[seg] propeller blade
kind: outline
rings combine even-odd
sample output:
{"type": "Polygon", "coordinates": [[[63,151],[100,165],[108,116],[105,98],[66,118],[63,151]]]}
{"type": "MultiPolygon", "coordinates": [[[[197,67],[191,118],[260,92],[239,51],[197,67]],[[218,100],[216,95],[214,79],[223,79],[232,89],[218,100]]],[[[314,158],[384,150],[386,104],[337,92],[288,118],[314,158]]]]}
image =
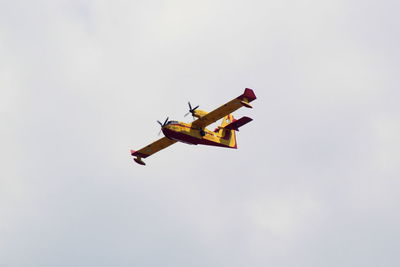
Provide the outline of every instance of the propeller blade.
{"type": "Polygon", "coordinates": [[[158,136],[161,134],[162,130],[160,130],[158,134],[158,136]]]}
{"type": "Polygon", "coordinates": [[[157,121],[160,125],[162,128],[163,124],[159,121],[157,119],[157,121]]]}
{"type": "Polygon", "coordinates": [[[191,113],[193,117],[194,120],[195,110],[200,107],[199,106],[198,104],[197,106],[193,108],[189,100],[188,104],[189,108],[189,112],[184,115],[184,117],[185,117],[191,113]]]}
{"type": "Polygon", "coordinates": [[[167,117],[163,125],[164,127],[166,125],[169,119],[169,117],[167,117]]]}

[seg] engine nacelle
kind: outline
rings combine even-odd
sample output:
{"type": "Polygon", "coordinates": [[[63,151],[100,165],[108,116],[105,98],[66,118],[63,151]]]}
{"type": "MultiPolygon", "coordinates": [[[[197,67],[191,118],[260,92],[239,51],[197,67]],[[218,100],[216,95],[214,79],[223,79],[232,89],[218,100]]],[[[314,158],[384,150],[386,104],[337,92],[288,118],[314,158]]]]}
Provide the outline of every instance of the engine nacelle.
{"type": "Polygon", "coordinates": [[[199,118],[200,118],[208,114],[208,112],[201,110],[196,109],[193,114],[194,117],[199,118]]]}

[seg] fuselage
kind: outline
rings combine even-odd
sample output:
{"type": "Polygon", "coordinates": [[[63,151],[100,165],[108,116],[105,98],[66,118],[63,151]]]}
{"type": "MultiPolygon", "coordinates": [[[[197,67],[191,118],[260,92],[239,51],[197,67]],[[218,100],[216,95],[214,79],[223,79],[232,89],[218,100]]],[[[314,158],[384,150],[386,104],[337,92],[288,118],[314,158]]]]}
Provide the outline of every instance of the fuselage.
{"type": "Polygon", "coordinates": [[[184,143],[196,145],[200,144],[204,145],[217,146],[231,148],[237,148],[236,144],[236,140],[234,131],[217,128],[215,131],[211,131],[205,128],[201,129],[192,127],[191,123],[187,123],[175,121],[169,121],[164,127],[163,125],[162,131],[165,136],[171,139],[184,143]]]}

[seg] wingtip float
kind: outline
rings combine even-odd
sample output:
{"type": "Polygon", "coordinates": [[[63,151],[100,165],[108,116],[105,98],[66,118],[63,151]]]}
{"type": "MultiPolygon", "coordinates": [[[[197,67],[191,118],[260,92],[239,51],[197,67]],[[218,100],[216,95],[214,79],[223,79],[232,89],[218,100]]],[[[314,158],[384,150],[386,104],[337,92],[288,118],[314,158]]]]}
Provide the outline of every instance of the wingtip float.
{"type": "Polygon", "coordinates": [[[158,122],[164,135],[165,136],[137,151],[131,149],[131,155],[135,157],[134,161],[141,165],[146,165],[142,159],[146,158],[167,147],[177,142],[180,142],[193,145],[203,145],[216,146],[237,149],[236,132],[239,128],[253,120],[245,116],[236,120],[231,113],[242,107],[253,108],[249,103],[257,99],[253,90],[247,87],[243,94],[214,110],[210,112],[199,110],[199,106],[192,108],[189,101],[189,111],[185,116],[191,113],[194,118],[198,118],[191,123],[187,123],[175,121],[170,121],[168,117],[164,123],[158,122]],[[209,125],[221,119],[222,123],[213,132],[205,127],[209,125]]]}

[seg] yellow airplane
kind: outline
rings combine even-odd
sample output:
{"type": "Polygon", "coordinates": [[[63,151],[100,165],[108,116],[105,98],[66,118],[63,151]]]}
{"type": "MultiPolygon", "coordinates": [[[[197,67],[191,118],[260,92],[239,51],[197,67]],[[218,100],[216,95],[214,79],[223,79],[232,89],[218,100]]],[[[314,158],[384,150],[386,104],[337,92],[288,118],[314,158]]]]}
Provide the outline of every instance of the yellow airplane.
{"type": "Polygon", "coordinates": [[[131,155],[135,156],[134,161],[141,165],[146,165],[141,158],[146,158],[167,147],[177,142],[195,145],[201,144],[204,145],[216,146],[237,149],[236,135],[235,131],[239,131],[240,127],[253,120],[245,116],[236,121],[231,113],[242,107],[253,108],[250,104],[256,97],[252,89],[246,88],[243,94],[214,110],[209,113],[198,109],[199,105],[193,108],[189,101],[189,111],[185,116],[191,113],[197,119],[191,123],[187,123],[175,121],[171,121],[167,118],[164,123],[158,122],[165,137],[164,137],[137,151],[131,149],[131,155]],[[217,121],[223,117],[222,124],[213,131],[206,129],[207,126],[217,121]]]}

